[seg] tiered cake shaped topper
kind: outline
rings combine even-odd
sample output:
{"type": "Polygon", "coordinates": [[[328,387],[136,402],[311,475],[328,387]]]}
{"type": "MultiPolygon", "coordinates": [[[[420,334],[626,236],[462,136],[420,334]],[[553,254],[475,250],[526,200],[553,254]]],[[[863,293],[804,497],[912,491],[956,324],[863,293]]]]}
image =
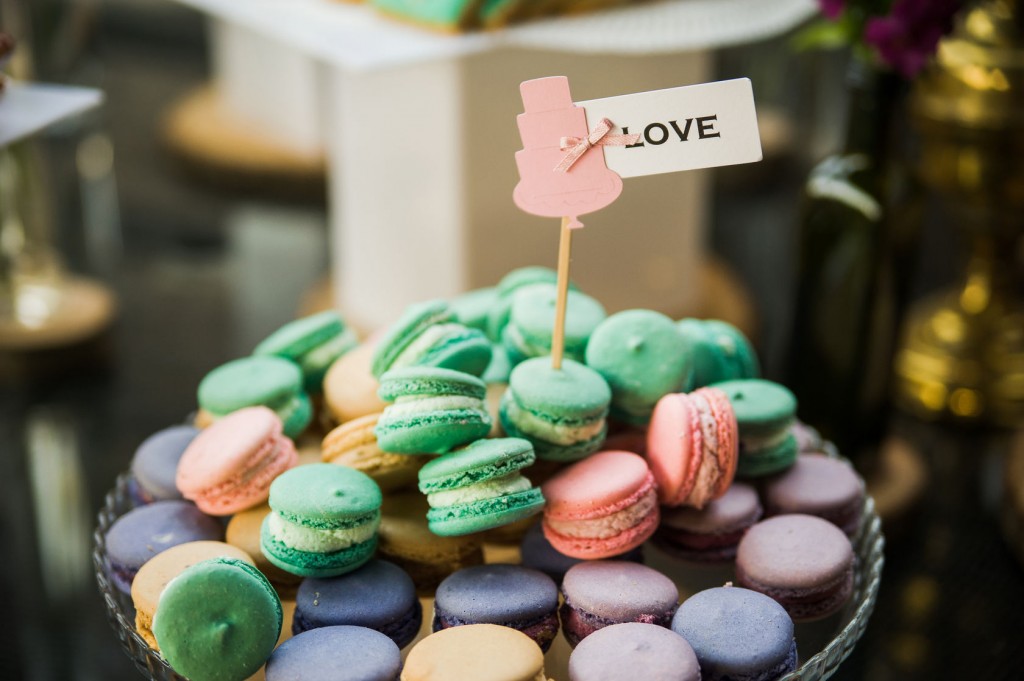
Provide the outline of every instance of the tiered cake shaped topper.
{"type": "Polygon", "coordinates": [[[525,212],[546,217],[561,217],[555,326],[552,341],[552,367],[560,370],[564,351],[564,331],[573,230],[584,227],[578,216],[602,209],[617,199],[623,188],[622,178],[759,161],[762,157],[750,80],[740,79],[619,96],[573,104],[566,76],[556,76],[522,82],[520,88],[525,111],[516,118],[523,146],[515,157],[521,180],[513,192],[514,203],[525,212]]]}

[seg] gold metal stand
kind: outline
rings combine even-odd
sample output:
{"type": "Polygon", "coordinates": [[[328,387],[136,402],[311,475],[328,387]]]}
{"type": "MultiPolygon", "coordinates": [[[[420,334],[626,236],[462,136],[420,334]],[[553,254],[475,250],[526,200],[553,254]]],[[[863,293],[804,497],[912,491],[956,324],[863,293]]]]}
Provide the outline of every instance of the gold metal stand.
{"type": "Polygon", "coordinates": [[[965,275],[956,288],[923,302],[909,316],[895,366],[897,402],[907,410],[927,419],[947,418],[1010,425],[1024,424],[1024,293],[1020,247],[1024,226],[1024,42],[1021,0],[988,0],[967,13],[953,35],[941,44],[936,65],[919,83],[912,97],[912,110],[924,142],[918,171],[923,181],[939,194],[972,246],[965,275]]]}

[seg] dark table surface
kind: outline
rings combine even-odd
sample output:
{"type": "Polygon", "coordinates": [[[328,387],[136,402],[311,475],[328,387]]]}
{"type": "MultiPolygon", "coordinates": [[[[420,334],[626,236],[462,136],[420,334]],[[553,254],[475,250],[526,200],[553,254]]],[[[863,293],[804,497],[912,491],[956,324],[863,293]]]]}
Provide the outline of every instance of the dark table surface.
{"type": "MultiPolygon", "coordinates": [[[[0,496],[3,506],[0,546],[9,547],[0,580],[0,596],[10,616],[0,647],[0,679],[130,680],[139,677],[109,629],[88,558],[95,513],[118,473],[125,469],[136,446],[150,433],[181,420],[193,409],[196,383],[213,366],[249,352],[256,340],[295,315],[302,293],[326,271],[324,207],[218,195],[177,176],[160,151],[155,125],[169,103],[203,79],[206,67],[198,18],[175,12],[155,26],[114,13],[100,23],[92,77],[109,95],[103,114],[43,141],[58,220],[58,243],[73,268],[99,276],[116,290],[121,310],[111,331],[72,362],[69,352],[5,358],[0,396],[0,496]],[[82,205],[73,156],[81,138],[97,132],[113,139],[123,252],[98,258],[89,249],[77,217],[82,205]],[[268,276],[267,262],[287,263],[268,276]]],[[[923,424],[895,414],[892,428],[914,446],[926,463],[931,479],[914,513],[890,533],[879,602],[864,639],[836,679],[1020,679],[1024,669],[1024,572],[1000,532],[997,520],[1002,462],[1011,440],[1010,432],[923,424]]],[[[717,198],[712,244],[748,284],[764,326],[772,330],[785,319],[786,280],[777,273],[792,270],[785,248],[763,249],[764,242],[784,238],[794,219],[795,174],[749,191],[740,205],[723,188],[717,198]],[[743,233],[753,219],[763,231],[756,240],[743,233]]]]}

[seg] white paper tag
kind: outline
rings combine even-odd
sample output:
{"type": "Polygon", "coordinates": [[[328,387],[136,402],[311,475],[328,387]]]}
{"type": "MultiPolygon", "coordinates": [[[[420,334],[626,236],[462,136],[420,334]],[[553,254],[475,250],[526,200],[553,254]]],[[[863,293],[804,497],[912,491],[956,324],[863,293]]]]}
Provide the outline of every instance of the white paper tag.
{"type": "Polygon", "coordinates": [[[624,178],[761,161],[762,153],[750,79],[743,78],[604,98],[575,103],[586,110],[588,125],[591,129],[603,118],[608,118],[614,125],[613,133],[627,132],[642,135],[637,144],[626,147],[603,146],[607,167],[624,178]]]}

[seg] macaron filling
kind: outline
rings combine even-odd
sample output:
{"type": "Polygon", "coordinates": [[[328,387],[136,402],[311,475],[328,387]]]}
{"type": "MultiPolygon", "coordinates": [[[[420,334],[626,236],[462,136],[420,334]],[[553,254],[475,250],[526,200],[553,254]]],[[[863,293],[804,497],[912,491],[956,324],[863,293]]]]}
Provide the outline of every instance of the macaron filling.
{"type": "MultiPolygon", "coordinates": [[[[557,635],[560,627],[557,611],[553,611],[532,619],[502,622],[502,626],[506,626],[519,631],[531,638],[540,646],[542,651],[547,652],[552,642],[557,635]]],[[[432,627],[435,632],[452,627],[478,624],[478,621],[460,618],[439,608],[435,603],[432,627]]],[[[546,681],[548,677],[539,677],[546,681]]]]}
{"type": "Polygon", "coordinates": [[[523,407],[510,389],[503,398],[503,406],[506,417],[524,434],[557,445],[567,446],[588,441],[600,436],[606,428],[604,413],[589,418],[556,420],[549,417],[542,417],[537,413],[523,407]]]}
{"type": "Polygon", "coordinates": [[[272,538],[293,549],[306,552],[321,553],[335,552],[370,540],[376,532],[379,524],[379,511],[366,520],[352,526],[333,529],[318,529],[286,520],[278,512],[268,516],[268,528],[272,538]]]}
{"type": "Polygon", "coordinates": [[[852,592],[854,579],[852,563],[847,569],[831,580],[812,587],[788,588],[764,584],[752,578],[740,565],[736,566],[737,584],[767,595],[782,605],[796,622],[818,619],[825,617],[839,610],[849,599],[852,592]]]}
{"type": "Polygon", "coordinates": [[[700,447],[699,466],[694,486],[685,497],[684,502],[699,509],[714,496],[720,482],[722,472],[719,465],[718,454],[719,443],[718,438],[718,426],[710,404],[703,393],[695,392],[689,396],[695,408],[695,413],[699,421],[699,429],[694,432],[701,435],[694,438],[694,448],[700,447]]]}
{"type": "Polygon", "coordinates": [[[485,412],[486,410],[483,400],[477,398],[457,395],[440,395],[434,396],[409,395],[398,397],[393,403],[386,408],[384,417],[398,419],[418,416],[424,413],[440,411],[461,410],[479,412],[485,412]]]}
{"type": "Polygon", "coordinates": [[[616,536],[640,524],[648,515],[657,508],[657,496],[652,484],[643,495],[631,505],[611,514],[590,519],[561,520],[549,517],[546,522],[551,529],[565,537],[589,539],[605,539],[616,536]]]}
{"type": "Polygon", "coordinates": [[[526,478],[517,472],[513,472],[506,475],[455,488],[433,492],[427,495],[428,504],[435,508],[472,503],[486,499],[527,491],[532,488],[532,483],[526,478]]]}

